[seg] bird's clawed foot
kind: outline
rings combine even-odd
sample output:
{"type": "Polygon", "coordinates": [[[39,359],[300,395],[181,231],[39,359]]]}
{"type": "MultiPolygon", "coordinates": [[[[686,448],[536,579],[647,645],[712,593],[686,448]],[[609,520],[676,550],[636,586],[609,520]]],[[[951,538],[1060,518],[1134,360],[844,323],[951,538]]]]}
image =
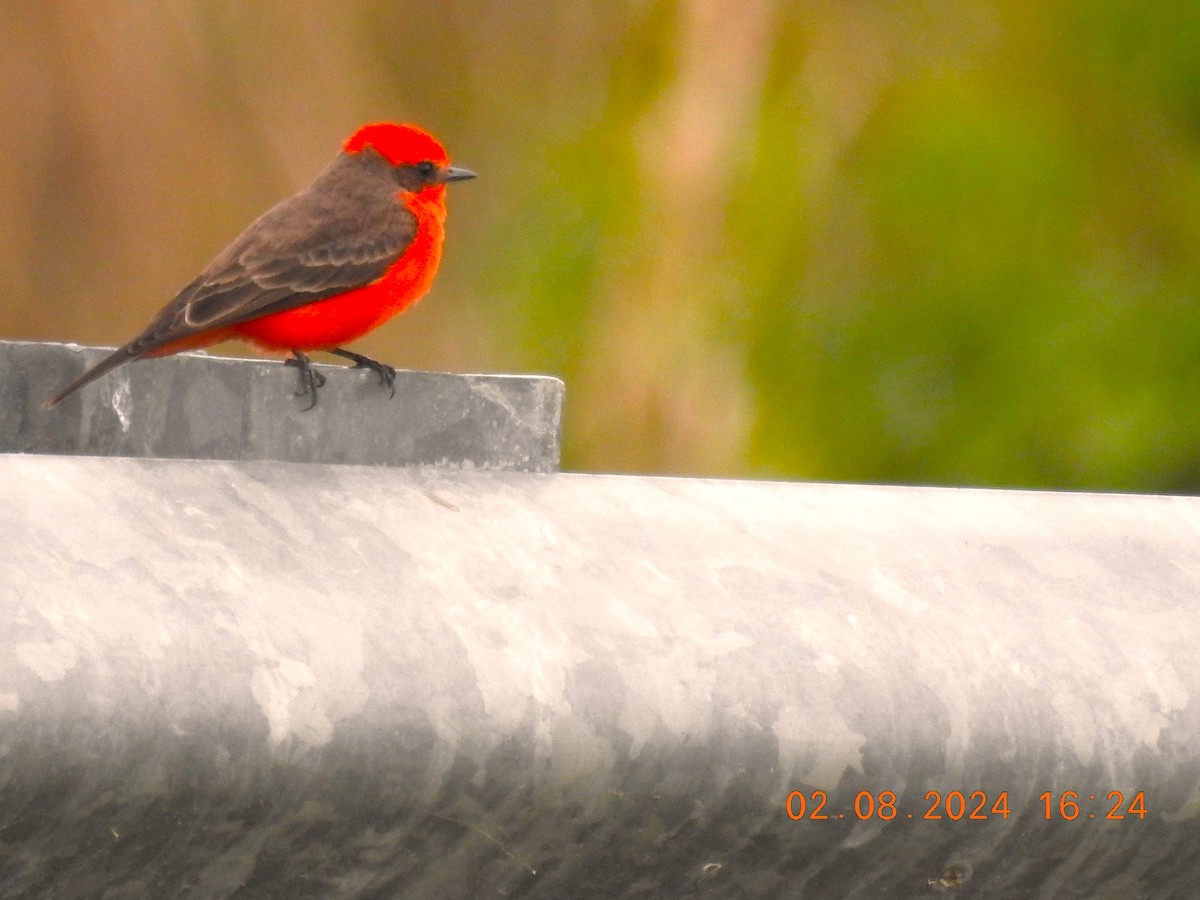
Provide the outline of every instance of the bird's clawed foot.
{"type": "MultiPolygon", "coordinates": [[[[309,358],[300,350],[292,350],[292,358],[285,360],[285,364],[299,369],[299,389],[295,396],[306,396],[312,399],[306,411],[316,406],[318,390],[326,384],[326,377],[315,370],[309,358]]],[[[377,374],[381,383],[389,388],[391,397],[395,397],[395,389],[394,385],[396,372],[393,367],[348,350],[339,348],[328,351],[333,354],[355,362],[354,368],[368,368],[377,374]]]]}
{"type": "Polygon", "coordinates": [[[355,362],[354,368],[366,368],[375,372],[379,377],[380,383],[387,386],[390,391],[390,397],[395,398],[395,389],[394,385],[396,374],[395,368],[357,353],[339,348],[328,351],[330,353],[355,362]]]}
{"type": "Polygon", "coordinates": [[[293,350],[293,357],[285,361],[285,365],[292,366],[298,368],[300,387],[296,394],[297,397],[309,396],[312,400],[305,411],[310,410],[316,406],[318,389],[325,385],[326,380],[325,376],[315,370],[307,356],[298,350],[293,350]]]}

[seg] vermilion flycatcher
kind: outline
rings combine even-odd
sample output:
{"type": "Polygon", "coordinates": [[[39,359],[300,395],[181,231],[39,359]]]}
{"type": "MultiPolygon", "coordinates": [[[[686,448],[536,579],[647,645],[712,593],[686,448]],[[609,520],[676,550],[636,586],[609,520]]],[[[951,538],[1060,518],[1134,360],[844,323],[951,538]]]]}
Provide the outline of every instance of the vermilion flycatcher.
{"type": "Polygon", "coordinates": [[[415,303],[428,291],[439,264],[444,236],[446,183],[476,177],[470,170],[450,166],[445,150],[435,138],[414,125],[381,123],[362,126],[345,142],[342,151],[308,188],[278,204],[255,221],[159,312],[146,329],[50,398],[45,405],[52,407],[78,389],[128,361],[203,347],[231,338],[240,338],[266,349],[291,352],[287,363],[300,369],[300,392],[314,404],[325,378],[313,369],[304,351],[325,350],[373,370],[394,393],[394,368],[342,348],[415,303]]]}

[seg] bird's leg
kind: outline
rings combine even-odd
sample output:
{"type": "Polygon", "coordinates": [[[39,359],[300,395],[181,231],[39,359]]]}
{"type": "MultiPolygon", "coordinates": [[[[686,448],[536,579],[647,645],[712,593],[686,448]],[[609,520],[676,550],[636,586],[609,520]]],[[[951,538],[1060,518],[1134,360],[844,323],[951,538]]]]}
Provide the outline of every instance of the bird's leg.
{"type": "Polygon", "coordinates": [[[396,374],[395,368],[357,353],[340,348],[336,348],[329,351],[330,353],[355,362],[354,368],[367,368],[375,372],[379,376],[380,382],[390,388],[390,396],[394,399],[395,391],[394,383],[396,374]]]}
{"type": "Polygon", "coordinates": [[[295,396],[311,396],[311,402],[305,411],[313,409],[317,402],[317,391],[326,383],[326,378],[314,369],[308,357],[299,350],[292,350],[293,357],[285,361],[285,365],[293,366],[299,369],[299,377],[300,387],[295,396]]]}

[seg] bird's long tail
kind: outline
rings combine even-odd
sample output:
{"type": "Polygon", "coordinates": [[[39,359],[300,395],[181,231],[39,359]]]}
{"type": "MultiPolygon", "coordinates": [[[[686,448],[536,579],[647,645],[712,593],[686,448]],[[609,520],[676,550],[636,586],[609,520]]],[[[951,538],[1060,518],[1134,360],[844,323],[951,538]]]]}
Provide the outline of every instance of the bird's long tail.
{"type": "Polygon", "coordinates": [[[44,406],[48,409],[52,408],[79,389],[125,363],[137,358],[142,355],[130,343],[115,351],[67,385],[57,393],[46,400],[44,406]]]}

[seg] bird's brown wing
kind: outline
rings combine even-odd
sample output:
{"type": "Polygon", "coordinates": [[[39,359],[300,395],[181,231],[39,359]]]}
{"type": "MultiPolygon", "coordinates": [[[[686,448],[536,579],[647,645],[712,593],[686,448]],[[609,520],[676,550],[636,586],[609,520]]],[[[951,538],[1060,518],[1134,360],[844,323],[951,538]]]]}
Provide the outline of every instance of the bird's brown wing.
{"type": "Polygon", "coordinates": [[[417,218],[396,199],[397,185],[389,165],[374,153],[339,156],[307,189],[278,204],[255,221],[166,306],[139,336],[122,348],[131,359],[193,336],[329,297],[377,280],[404,253],[416,235],[417,218]]]}

